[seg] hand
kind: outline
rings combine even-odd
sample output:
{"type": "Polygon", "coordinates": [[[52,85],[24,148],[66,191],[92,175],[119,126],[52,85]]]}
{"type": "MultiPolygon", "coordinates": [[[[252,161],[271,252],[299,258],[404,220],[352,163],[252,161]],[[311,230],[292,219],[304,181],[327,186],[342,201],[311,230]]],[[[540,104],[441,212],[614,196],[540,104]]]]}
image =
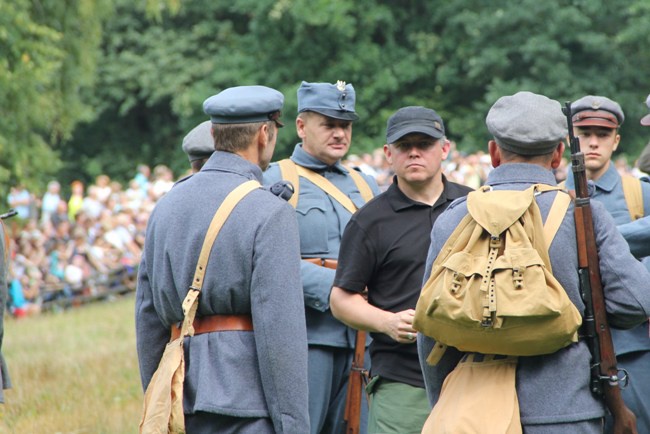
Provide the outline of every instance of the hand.
{"type": "Polygon", "coordinates": [[[385,325],[384,333],[396,341],[404,344],[415,343],[417,332],[412,326],[415,312],[414,309],[408,309],[403,311],[395,313],[391,313],[385,325]]]}

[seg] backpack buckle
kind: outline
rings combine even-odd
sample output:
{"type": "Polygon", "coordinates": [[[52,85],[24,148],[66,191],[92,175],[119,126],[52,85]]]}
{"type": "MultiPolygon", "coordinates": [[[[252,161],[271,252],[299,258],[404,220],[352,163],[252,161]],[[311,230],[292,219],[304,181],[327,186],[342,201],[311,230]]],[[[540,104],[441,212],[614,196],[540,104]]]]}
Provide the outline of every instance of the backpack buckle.
{"type": "Polygon", "coordinates": [[[516,290],[520,290],[523,289],[523,277],[524,269],[521,267],[513,267],[512,272],[512,276],[514,286],[516,290]]]}
{"type": "Polygon", "coordinates": [[[450,291],[454,294],[459,291],[461,287],[461,283],[462,283],[458,272],[454,272],[452,281],[450,287],[450,291]]]}

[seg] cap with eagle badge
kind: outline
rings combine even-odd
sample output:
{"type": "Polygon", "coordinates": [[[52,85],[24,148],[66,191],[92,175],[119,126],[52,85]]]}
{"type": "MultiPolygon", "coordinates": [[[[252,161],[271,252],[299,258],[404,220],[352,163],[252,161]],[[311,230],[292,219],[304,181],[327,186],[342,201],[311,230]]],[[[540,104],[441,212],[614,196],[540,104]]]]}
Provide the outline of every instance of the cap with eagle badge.
{"type": "Polygon", "coordinates": [[[307,112],[307,111],[314,112],[336,119],[354,121],[359,118],[355,111],[355,104],[356,96],[354,88],[351,84],[339,80],[336,84],[324,83],[311,83],[303,81],[297,91],[298,107],[298,113],[307,112]]]}
{"type": "Polygon", "coordinates": [[[588,95],[577,100],[571,104],[573,127],[581,127],[594,126],[614,129],[620,127],[624,121],[624,114],[620,105],[616,102],[608,98],[601,96],[588,95]]]}

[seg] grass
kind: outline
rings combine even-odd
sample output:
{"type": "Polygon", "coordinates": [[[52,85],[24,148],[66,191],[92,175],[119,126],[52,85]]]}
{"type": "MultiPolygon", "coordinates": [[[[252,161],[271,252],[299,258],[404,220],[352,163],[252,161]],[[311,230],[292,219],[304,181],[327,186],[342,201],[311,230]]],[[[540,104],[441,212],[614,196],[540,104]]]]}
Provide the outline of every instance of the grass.
{"type": "Polygon", "coordinates": [[[0,406],[0,433],[71,433],[104,433],[108,434],[137,433],[142,401],[142,397],[135,346],[134,315],[134,299],[132,294],[113,301],[86,305],[61,312],[43,314],[39,316],[18,320],[6,318],[3,351],[9,367],[13,388],[5,391],[5,404],[0,406]]]}

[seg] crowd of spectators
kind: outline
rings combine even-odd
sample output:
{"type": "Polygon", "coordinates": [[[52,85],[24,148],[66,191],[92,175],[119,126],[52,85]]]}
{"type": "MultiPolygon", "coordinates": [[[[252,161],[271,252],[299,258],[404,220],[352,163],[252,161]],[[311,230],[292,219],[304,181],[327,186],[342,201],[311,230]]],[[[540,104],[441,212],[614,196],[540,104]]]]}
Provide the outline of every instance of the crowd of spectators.
{"type": "Polygon", "coordinates": [[[8,197],[8,205],[17,211],[17,216],[5,221],[8,237],[10,257],[8,272],[9,298],[8,311],[16,317],[28,316],[52,307],[65,306],[109,294],[114,291],[126,291],[134,289],[137,270],[143,246],[147,219],[157,200],[173,186],[173,173],[167,166],[155,166],[152,175],[148,165],[139,165],[135,176],[126,187],[104,175],[97,176],[92,184],[86,185],[78,180],[71,183],[69,197],[62,197],[60,182],[51,181],[42,197],[36,197],[20,184],[13,187],[8,197]]]}
{"type": "MultiPolygon", "coordinates": [[[[158,199],[173,187],[175,177],[171,170],[162,164],[152,170],[146,165],[138,165],[135,176],[124,186],[105,175],[98,175],[92,184],[86,185],[78,180],[71,183],[69,197],[62,197],[60,182],[51,181],[42,197],[36,197],[20,184],[13,187],[8,197],[8,205],[17,211],[18,216],[5,221],[11,253],[8,278],[9,286],[9,312],[18,317],[31,315],[53,306],[68,305],[81,298],[97,298],[114,290],[127,291],[134,289],[148,217],[158,199]]],[[[489,155],[482,152],[466,155],[458,151],[452,142],[450,153],[443,165],[443,170],[448,179],[475,188],[482,186],[491,168],[489,155]]],[[[345,162],[375,177],[383,191],[392,183],[393,174],[380,148],[371,153],[349,155],[345,162]]],[[[641,175],[622,158],[615,162],[620,171],[641,175]]],[[[556,173],[557,181],[565,180],[568,163],[566,159],[556,173]]]]}

